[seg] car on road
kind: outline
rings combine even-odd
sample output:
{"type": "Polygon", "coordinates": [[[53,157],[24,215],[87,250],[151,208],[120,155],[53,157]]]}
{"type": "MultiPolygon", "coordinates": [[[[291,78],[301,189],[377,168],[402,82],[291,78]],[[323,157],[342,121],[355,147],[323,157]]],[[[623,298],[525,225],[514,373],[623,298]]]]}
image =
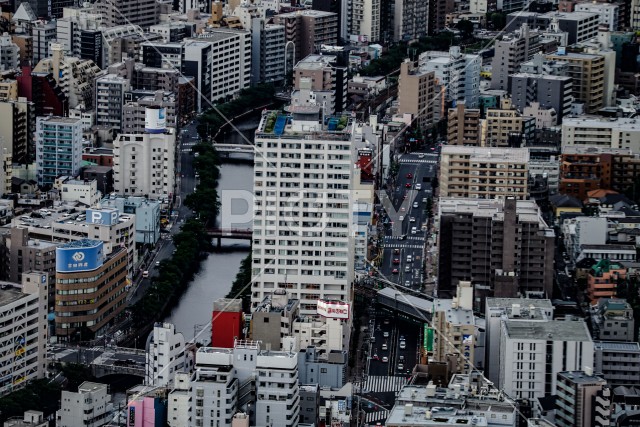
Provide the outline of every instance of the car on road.
{"type": "Polygon", "coordinates": [[[416,227],[412,227],[411,230],[411,234],[417,234],[417,229],[416,227]]]}
{"type": "Polygon", "coordinates": [[[155,264],[157,266],[155,267],[160,266],[160,261],[156,261],[155,264]]]}
{"type": "Polygon", "coordinates": [[[405,280],[405,287],[409,287],[411,286],[411,282],[407,280],[406,282],[405,280]]]}
{"type": "Polygon", "coordinates": [[[397,258],[393,260],[393,264],[400,264],[400,260],[397,258]]]}
{"type": "Polygon", "coordinates": [[[384,351],[388,350],[388,345],[385,343],[383,343],[381,349],[382,347],[383,352],[384,351]]]}
{"type": "Polygon", "coordinates": [[[143,271],[142,276],[144,278],[148,278],[149,276],[149,272],[147,271],[143,271]]]}
{"type": "Polygon", "coordinates": [[[412,187],[412,183],[410,182],[406,183],[405,186],[406,188],[410,188],[412,187]]]}
{"type": "Polygon", "coordinates": [[[410,217],[409,220],[409,222],[413,223],[417,221],[416,220],[415,217],[410,217]]]}
{"type": "Polygon", "coordinates": [[[405,268],[405,272],[407,273],[411,272],[411,266],[407,265],[405,268]]]}
{"type": "Polygon", "coordinates": [[[407,179],[412,179],[413,177],[412,173],[407,173],[406,176],[407,179]]]}
{"type": "Polygon", "coordinates": [[[414,202],[413,204],[413,208],[418,208],[419,206],[418,202],[414,202]]]}
{"type": "Polygon", "coordinates": [[[419,191],[420,190],[422,189],[422,185],[419,183],[415,185],[415,189],[419,191]]]}
{"type": "Polygon", "coordinates": [[[403,339],[401,342],[400,340],[400,349],[405,349],[406,347],[406,343],[403,339]]]}
{"type": "Polygon", "coordinates": [[[412,255],[407,255],[406,261],[408,262],[406,263],[411,263],[412,261],[412,255]]]}
{"type": "Polygon", "coordinates": [[[398,370],[400,371],[404,369],[404,367],[403,363],[398,363],[398,370]]]}
{"type": "Polygon", "coordinates": [[[389,337],[389,333],[390,332],[387,331],[383,332],[383,336],[384,338],[388,338],[389,337]]]}
{"type": "Polygon", "coordinates": [[[399,272],[400,271],[396,268],[392,270],[392,274],[398,274],[399,272]]]}
{"type": "Polygon", "coordinates": [[[386,356],[382,357],[382,361],[383,363],[387,363],[388,362],[388,358],[389,357],[386,356]]]}
{"type": "Polygon", "coordinates": [[[399,216],[399,221],[403,221],[404,220],[404,216],[402,215],[399,216]]]}
{"type": "Polygon", "coordinates": [[[395,254],[399,254],[400,253],[400,249],[397,248],[393,250],[394,255],[395,254]]]}
{"type": "Polygon", "coordinates": [[[406,361],[405,360],[405,357],[402,355],[399,356],[399,361],[402,362],[406,361]]]}
{"type": "Polygon", "coordinates": [[[388,325],[390,324],[390,320],[387,318],[385,318],[383,322],[384,325],[388,325]]]}

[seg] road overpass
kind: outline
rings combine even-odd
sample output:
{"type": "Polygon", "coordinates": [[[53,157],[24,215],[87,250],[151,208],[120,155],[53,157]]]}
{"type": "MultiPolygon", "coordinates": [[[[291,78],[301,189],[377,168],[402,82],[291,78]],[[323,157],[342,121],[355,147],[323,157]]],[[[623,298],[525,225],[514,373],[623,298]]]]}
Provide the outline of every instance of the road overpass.
{"type": "Polygon", "coordinates": [[[252,229],[222,228],[207,228],[207,234],[211,237],[217,239],[217,245],[218,249],[221,248],[221,240],[224,239],[247,240],[252,241],[252,229]]]}

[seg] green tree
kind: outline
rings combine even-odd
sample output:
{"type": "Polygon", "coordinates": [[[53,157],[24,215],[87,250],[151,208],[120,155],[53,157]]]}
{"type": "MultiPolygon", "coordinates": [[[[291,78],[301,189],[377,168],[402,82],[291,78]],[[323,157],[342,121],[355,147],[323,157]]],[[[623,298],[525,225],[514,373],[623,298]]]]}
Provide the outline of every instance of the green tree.
{"type": "Polygon", "coordinates": [[[460,31],[462,35],[464,40],[471,38],[473,34],[474,30],[474,26],[472,22],[470,20],[462,19],[456,24],[456,28],[460,31]]]}
{"type": "Polygon", "coordinates": [[[499,12],[495,12],[491,14],[490,20],[492,28],[492,29],[497,31],[500,30],[504,29],[506,25],[506,15],[503,13],[499,12]]]}

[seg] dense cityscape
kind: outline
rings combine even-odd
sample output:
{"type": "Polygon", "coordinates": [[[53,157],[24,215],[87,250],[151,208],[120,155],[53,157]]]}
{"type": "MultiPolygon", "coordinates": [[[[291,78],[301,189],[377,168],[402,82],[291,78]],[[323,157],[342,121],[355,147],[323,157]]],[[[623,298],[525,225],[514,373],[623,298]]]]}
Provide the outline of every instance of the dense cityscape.
{"type": "Polygon", "coordinates": [[[345,427],[349,426],[614,427],[640,426],[640,345],[636,320],[640,311],[640,0],[213,0],[0,0],[0,422],[6,427],[345,427]]]}

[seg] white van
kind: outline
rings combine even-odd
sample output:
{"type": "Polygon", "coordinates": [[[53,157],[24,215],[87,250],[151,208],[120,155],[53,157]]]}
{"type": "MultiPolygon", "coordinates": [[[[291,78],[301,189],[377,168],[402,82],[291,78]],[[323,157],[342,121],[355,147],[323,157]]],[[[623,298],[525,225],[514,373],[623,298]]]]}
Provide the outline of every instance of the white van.
{"type": "Polygon", "coordinates": [[[413,235],[417,234],[417,227],[412,227],[411,230],[411,234],[415,234],[413,235]]]}
{"type": "Polygon", "coordinates": [[[407,255],[407,263],[411,263],[412,261],[412,255],[407,255]]]}

